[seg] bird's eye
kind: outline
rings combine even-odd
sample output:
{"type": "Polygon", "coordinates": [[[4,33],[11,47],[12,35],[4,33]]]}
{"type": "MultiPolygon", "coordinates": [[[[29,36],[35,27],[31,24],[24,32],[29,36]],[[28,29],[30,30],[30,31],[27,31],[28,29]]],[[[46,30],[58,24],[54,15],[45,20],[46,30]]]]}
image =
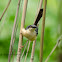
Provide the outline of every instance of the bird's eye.
{"type": "Polygon", "coordinates": [[[30,28],[32,28],[31,25],[30,28]]]}

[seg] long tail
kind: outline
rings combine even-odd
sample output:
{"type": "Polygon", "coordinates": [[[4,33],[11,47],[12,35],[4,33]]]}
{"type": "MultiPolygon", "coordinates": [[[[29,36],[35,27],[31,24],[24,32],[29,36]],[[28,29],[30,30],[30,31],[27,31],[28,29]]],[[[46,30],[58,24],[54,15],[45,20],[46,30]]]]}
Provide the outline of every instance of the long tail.
{"type": "Polygon", "coordinates": [[[40,10],[36,19],[34,23],[34,25],[38,26],[37,25],[37,24],[42,16],[43,14],[43,9],[40,9],[40,10]]]}

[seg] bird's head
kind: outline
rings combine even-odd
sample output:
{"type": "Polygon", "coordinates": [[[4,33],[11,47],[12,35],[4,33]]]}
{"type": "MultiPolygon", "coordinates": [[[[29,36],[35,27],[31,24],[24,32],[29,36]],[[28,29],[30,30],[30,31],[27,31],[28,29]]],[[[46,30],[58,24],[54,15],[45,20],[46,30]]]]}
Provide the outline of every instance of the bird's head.
{"type": "Polygon", "coordinates": [[[35,25],[29,25],[26,29],[26,30],[29,29],[29,31],[36,31],[34,30],[38,27],[35,25]]]}

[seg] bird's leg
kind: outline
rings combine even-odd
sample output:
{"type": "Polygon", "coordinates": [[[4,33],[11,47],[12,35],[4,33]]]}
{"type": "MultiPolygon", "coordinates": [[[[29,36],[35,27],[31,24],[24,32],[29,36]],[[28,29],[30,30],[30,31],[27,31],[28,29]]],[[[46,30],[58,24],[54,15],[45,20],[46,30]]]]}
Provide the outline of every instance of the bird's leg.
{"type": "Polygon", "coordinates": [[[25,46],[20,46],[22,48],[25,46]]]}
{"type": "Polygon", "coordinates": [[[19,47],[23,48],[28,42],[28,39],[25,44],[19,47]]]}

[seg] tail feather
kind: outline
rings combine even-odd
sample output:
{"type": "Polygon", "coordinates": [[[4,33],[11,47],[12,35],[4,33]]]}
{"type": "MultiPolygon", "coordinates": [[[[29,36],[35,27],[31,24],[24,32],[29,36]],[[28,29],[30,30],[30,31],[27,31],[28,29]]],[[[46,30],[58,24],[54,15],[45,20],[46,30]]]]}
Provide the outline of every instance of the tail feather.
{"type": "Polygon", "coordinates": [[[34,25],[38,26],[37,25],[37,24],[42,16],[43,14],[43,9],[40,9],[39,13],[34,23],[34,25]]]}

